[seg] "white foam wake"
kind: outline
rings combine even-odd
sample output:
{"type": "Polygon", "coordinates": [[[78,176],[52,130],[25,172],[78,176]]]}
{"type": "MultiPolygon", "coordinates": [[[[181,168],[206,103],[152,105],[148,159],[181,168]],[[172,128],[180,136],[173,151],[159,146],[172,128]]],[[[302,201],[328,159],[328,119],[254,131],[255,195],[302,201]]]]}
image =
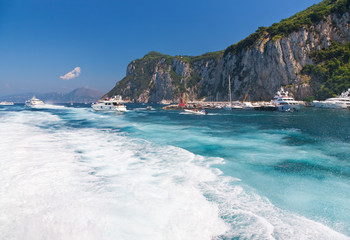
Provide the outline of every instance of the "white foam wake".
{"type": "Polygon", "coordinates": [[[1,211],[0,224],[0,239],[197,239],[209,239],[213,236],[221,234],[227,230],[227,225],[220,219],[218,207],[207,200],[196,185],[205,178],[215,177],[209,170],[199,168],[190,175],[187,174],[195,158],[193,154],[170,147],[161,147],[157,149],[148,142],[129,139],[112,132],[89,129],[64,129],[58,130],[41,128],[47,121],[56,122],[60,120],[50,114],[29,112],[15,114],[0,120],[2,130],[0,136],[1,155],[0,182],[3,186],[0,190],[0,207],[1,211]],[[202,177],[197,180],[197,174],[202,177]],[[33,126],[32,122],[38,121],[33,126]]]}
{"type": "Polygon", "coordinates": [[[30,108],[37,109],[67,109],[68,107],[61,105],[52,104],[46,103],[47,104],[36,105],[30,106],[30,108]]]}
{"type": "MultiPolygon", "coordinates": [[[[9,113],[0,119],[0,182],[2,186],[0,190],[0,239],[214,239],[348,239],[347,237],[321,224],[277,208],[266,199],[259,196],[237,179],[223,176],[219,170],[211,167],[213,163],[220,164],[222,159],[206,159],[176,147],[156,145],[149,142],[124,136],[112,130],[101,130],[90,128],[80,129],[64,127],[58,128],[50,127],[64,123],[59,117],[47,113],[26,111],[17,113],[9,113]]],[[[86,115],[94,117],[95,113],[86,115]]],[[[74,111],[79,114],[80,109],[74,111]]]]}

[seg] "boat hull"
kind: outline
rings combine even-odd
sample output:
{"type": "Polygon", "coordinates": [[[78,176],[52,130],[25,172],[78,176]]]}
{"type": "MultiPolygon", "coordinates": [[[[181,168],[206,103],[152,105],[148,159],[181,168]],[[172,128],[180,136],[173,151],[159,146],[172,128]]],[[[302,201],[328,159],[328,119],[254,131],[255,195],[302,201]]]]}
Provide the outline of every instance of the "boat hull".
{"type": "Polygon", "coordinates": [[[12,102],[0,102],[0,106],[10,106],[15,104],[12,102]]]}
{"type": "Polygon", "coordinates": [[[346,104],[342,103],[335,103],[323,101],[313,101],[311,104],[311,106],[318,108],[335,109],[345,109],[349,108],[346,104]]]}
{"type": "Polygon", "coordinates": [[[279,109],[275,106],[257,106],[259,107],[254,107],[254,110],[263,111],[276,111],[279,109]]]}
{"type": "Polygon", "coordinates": [[[277,108],[278,111],[285,112],[296,111],[300,110],[300,105],[291,105],[287,104],[289,105],[278,105],[277,108]]]}
{"type": "Polygon", "coordinates": [[[99,111],[116,112],[126,112],[127,110],[125,105],[116,105],[118,106],[112,105],[96,104],[92,104],[91,106],[95,111],[99,111]]]}
{"type": "Polygon", "coordinates": [[[96,111],[105,111],[122,112],[126,112],[127,110],[125,106],[115,106],[105,105],[107,106],[101,105],[92,105],[92,108],[96,111]]]}
{"type": "Polygon", "coordinates": [[[208,113],[204,110],[200,110],[190,109],[184,109],[185,112],[198,115],[205,115],[208,113]]]}

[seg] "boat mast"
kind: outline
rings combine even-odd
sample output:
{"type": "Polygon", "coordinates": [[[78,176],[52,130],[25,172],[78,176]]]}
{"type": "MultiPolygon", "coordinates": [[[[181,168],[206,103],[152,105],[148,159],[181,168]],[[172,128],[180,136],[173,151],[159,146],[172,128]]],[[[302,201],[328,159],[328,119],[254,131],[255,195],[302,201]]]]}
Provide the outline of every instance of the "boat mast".
{"type": "Polygon", "coordinates": [[[231,94],[231,86],[230,75],[228,76],[229,78],[229,95],[230,107],[232,107],[232,103],[231,94]]]}

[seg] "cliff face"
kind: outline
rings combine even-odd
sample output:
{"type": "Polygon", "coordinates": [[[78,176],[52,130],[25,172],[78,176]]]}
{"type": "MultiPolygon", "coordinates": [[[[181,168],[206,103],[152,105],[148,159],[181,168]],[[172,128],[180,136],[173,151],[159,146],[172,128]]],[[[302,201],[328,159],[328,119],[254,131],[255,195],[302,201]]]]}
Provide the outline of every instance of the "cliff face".
{"type": "Polygon", "coordinates": [[[312,26],[307,30],[304,28],[285,37],[273,40],[267,33],[262,39],[258,41],[249,49],[245,49],[237,54],[233,54],[229,53],[223,57],[223,67],[222,72],[225,80],[230,73],[234,81],[232,82],[233,96],[240,98],[246,91],[257,100],[266,100],[271,98],[277,89],[281,86],[291,86],[292,90],[297,98],[304,99],[312,90],[307,82],[299,75],[303,67],[308,64],[313,64],[309,54],[313,51],[324,49],[331,45],[332,41],[343,43],[350,41],[349,20],[349,13],[346,13],[341,16],[333,15],[328,16],[326,20],[312,26]]]}
{"type": "Polygon", "coordinates": [[[292,32],[285,37],[273,35],[266,31],[261,34],[251,45],[239,48],[234,51],[224,51],[206,54],[196,57],[177,56],[173,57],[153,52],[147,54],[144,58],[136,60],[129,64],[126,77],[118,83],[107,95],[109,96],[119,94],[128,99],[140,102],[159,102],[163,100],[177,100],[180,94],[185,94],[189,100],[206,98],[208,100],[228,100],[228,77],[231,77],[232,100],[242,100],[248,92],[250,100],[270,100],[276,91],[282,86],[286,86],[294,94],[297,99],[304,99],[313,92],[308,79],[300,75],[302,68],[308,64],[313,64],[310,54],[312,51],[324,49],[331,45],[332,41],[343,43],[350,41],[350,33],[349,26],[350,20],[349,11],[341,14],[330,14],[316,24],[311,25],[292,32]]]}

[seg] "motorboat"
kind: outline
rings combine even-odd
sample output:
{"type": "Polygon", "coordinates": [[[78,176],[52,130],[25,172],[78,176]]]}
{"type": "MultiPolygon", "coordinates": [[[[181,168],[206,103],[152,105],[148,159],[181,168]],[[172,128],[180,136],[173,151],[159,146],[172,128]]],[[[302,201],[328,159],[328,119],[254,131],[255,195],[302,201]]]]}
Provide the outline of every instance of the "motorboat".
{"type": "Polygon", "coordinates": [[[237,109],[235,110],[239,109],[243,109],[243,106],[240,104],[236,104],[232,105],[232,110],[234,110],[237,109]]]}
{"type": "Polygon", "coordinates": [[[41,106],[39,105],[44,105],[44,102],[34,96],[30,99],[25,101],[25,105],[30,107],[41,106]]]}
{"type": "Polygon", "coordinates": [[[1,103],[0,101],[0,105],[3,106],[7,106],[14,105],[14,103],[12,102],[2,101],[1,103]]]}
{"type": "Polygon", "coordinates": [[[248,102],[243,102],[243,104],[242,108],[245,109],[251,110],[254,109],[254,105],[252,103],[248,102]]]}
{"type": "Polygon", "coordinates": [[[113,98],[109,98],[102,100],[97,101],[99,102],[93,103],[92,103],[91,107],[96,111],[107,111],[122,112],[126,112],[127,110],[126,106],[125,106],[120,98],[112,97],[113,98]]]}
{"type": "Polygon", "coordinates": [[[316,101],[316,100],[311,103],[311,107],[312,106],[320,108],[343,109],[350,109],[350,87],[348,90],[337,97],[331,98],[329,98],[323,101],[316,101]]]}
{"type": "Polygon", "coordinates": [[[206,115],[207,113],[207,111],[203,109],[184,109],[185,112],[193,114],[202,115],[206,115]]]}
{"type": "Polygon", "coordinates": [[[276,106],[278,111],[284,111],[282,112],[289,111],[296,111],[300,109],[301,104],[292,97],[290,96],[289,95],[288,91],[284,91],[283,87],[279,90],[271,101],[272,104],[276,106]]]}

